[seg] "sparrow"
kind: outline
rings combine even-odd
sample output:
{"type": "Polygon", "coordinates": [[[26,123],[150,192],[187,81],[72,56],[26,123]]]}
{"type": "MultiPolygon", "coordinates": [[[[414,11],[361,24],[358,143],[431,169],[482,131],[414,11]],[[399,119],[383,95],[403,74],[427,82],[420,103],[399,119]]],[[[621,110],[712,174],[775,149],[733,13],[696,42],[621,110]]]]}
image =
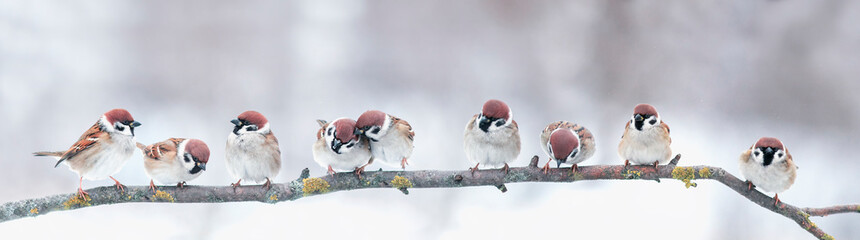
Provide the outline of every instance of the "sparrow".
{"type": "Polygon", "coordinates": [[[392,166],[400,165],[403,170],[408,163],[407,159],[412,155],[414,134],[410,125],[407,121],[389,115],[377,110],[371,110],[362,114],[356,122],[354,134],[364,136],[369,140],[372,157],[392,166]]]}
{"type": "Polygon", "coordinates": [[[648,104],[639,104],[634,109],[634,113],[631,120],[627,122],[622,138],[618,148],[618,153],[621,158],[625,160],[625,166],[629,165],[631,161],[636,164],[647,165],[653,164],[655,167],[659,164],[665,163],[670,160],[672,152],[670,147],[671,139],[669,135],[670,130],[667,124],[662,121],[656,109],[652,106],[648,104]]]}
{"type": "Polygon", "coordinates": [[[512,120],[512,112],[507,104],[499,100],[491,99],[484,104],[480,113],[473,116],[466,126],[464,136],[464,148],[468,159],[476,165],[469,169],[474,173],[481,164],[490,167],[497,167],[503,165],[502,169],[507,173],[509,168],[508,164],[514,161],[519,155],[521,148],[520,138],[516,121],[512,120]]]}
{"type": "Polygon", "coordinates": [[[124,186],[112,176],[120,171],[135,150],[134,128],[141,126],[140,122],[135,121],[126,109],[112,109],[101,116],[68,150],[53,152],[35,152],[34,156],[50,156],[58,159],[55,168],[61,163],[65,163],[74,172],[80,175],[78,193],[81,197],[89,194],[82,189],[82,180],[85,178],[89,180],[100,180],[107,177],[113,180],[120,191],[124,191],[124,186]]]}
{"type": "Polygon", "coordinates": [[[549,163],[554,159],[557,163],[557,168],[563,163],[572,164],[571,173],[575,173],[577,169],[577,164],[589,158],[594,154],[596,148],[592,133],[584,127],[575,123],[564,121],[558,121],[550,124],[543,130],[540,136],[541,146],[550,159],[543,168],[545,174],[549,172],[549,163]]]}
{"type": "Polygon", "coordinates": [[[346,118],[339,118],[329,123],[324,120],[316,120],[321,127],[317,132],[317,140],[312,146],[314,160],[322,167],[327,169],[328,174],[333,174],[337,171],[345,172],[352,171],[359,177],[366,166],[370,164],[373,160],[368,139],[360,135],[355,135],[356,121],[346,118]]]}
{"type": "Polygon", "coordinates": [[[768,192],[774,192],[774,206],[777,206],[780,201],[778,197],[778,193],[785,191],[794,183],[796,176],[796,171],[797,167],[788,151],[780,140],[770,137],[762,137],[749,149],[743,152],[740,157],[739,162],[740,169],[742,174],[747,180],[749,190],[756,186],[768,192]]]}
{"type": "Polygon", "coordinates": [[[254,111],[246,111],[231,121],[235,126],[230,134],[228,134],[226,148],[226,166],[229,174],[239,180],[235,183],[230,183],[234,188],[238,187],[243,179],[248,181],[259,182],[265,180],[264,187],[271,188],[271,179],[277,176],[281,167],[281,154],[278,141],[272,132],[268,121],[261,113],[254,111]]]}
{"type": "Polygon", "coordinates": [[[164,141],[147,146],[137,142],[137,147],[143,151],[144,155],[144,165],[146,173],[151,179],[150,184],[150,189],[155,192],[157,189],[153,181],[163,184],[176,184],[178,188],[184,187],[186,182],[196,178],[205,170],[210,154],[209,148],[203,141],[196,139],[174,138],[170,138],[164,141]]]}

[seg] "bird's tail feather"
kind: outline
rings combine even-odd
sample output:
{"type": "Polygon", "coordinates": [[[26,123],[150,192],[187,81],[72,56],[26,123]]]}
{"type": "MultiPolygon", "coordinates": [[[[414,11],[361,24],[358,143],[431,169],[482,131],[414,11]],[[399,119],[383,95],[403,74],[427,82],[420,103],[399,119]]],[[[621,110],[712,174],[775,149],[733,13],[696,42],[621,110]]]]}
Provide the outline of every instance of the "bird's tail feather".
{"type": "Polygon", "coordinates": [[[34,156],[48,156],[60,158],[54,166],[55,168],[66,159],[61,158],[66,153],[62,151],[52,152],[47,151],[43,151],[41,152],[33,152],[34,156]]]}
{"type": "Polygon", "coordinates": [[[43,152],[33,152],[34,156],[45,156],[60,157],[65,153],[61,151],[53,152],[45,151],[41,151],[43,152]]]}

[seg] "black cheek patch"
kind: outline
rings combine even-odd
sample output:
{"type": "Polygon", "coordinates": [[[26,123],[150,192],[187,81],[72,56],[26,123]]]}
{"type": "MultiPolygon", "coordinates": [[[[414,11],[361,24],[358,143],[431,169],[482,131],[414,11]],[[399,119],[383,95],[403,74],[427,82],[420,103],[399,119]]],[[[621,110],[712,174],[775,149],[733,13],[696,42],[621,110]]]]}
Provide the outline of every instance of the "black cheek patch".
{"type": "Polygon", "coordinates": [[[350,143],[344,146],[348,148],[349,148],[353,146],[354,144],[355,143],[350,143]]]}
{"type": "Polygon", "coordinates": [[[656,124],[656,119],[652,119],[649,123],[652,125],[656,124]]]}
{"type": "Polygon", "coordinates": [[[380,128],[376,128],[370,133],[374,134],[378,134],[380,130],[380,128]]]}

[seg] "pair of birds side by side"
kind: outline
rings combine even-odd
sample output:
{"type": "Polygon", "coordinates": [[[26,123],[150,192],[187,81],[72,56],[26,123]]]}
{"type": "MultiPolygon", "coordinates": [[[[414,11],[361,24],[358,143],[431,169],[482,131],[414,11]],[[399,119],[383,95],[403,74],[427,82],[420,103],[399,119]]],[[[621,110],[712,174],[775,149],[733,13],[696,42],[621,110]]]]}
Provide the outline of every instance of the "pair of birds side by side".
{"type": "MultiPolygon", "coordinates": [[[[36,156],[52,156],[60,159],[55,166],[65,163],[80,176],[78,192],[83,196],[82,182],[84,178],[94,180],[109,178],[114,180],[118,189],[123,190],[121,184],[111,176],[117,173],[131,156],[135,146],[144,151],[146,172],[151,178],[150,187],[155,190],[155,183],[182,185],[200,175],[206,168],[210,151],[205,143],[196,139],[173,138],[147,146],[134,141],[134,128],[141,126],[125,109],[114,109],[104,114],[69,150],[56,152],[36,152],[36,156]]],[[[317,132],[317,140],[312,146],[313,159],[330,173],[351,171],[360,176],[365,167],[377,160],[389,165],[405,168],[413,151],[414,132],[410,124],[404,120],[377,110],[371,110],[362,114],[357,121],[347,118],[339,118],[331,122],[317,120],[321,127],[317,132]]],[[[247,110],[231,121],[235,126],[227,138],[226,163],[229,174],[239,181],[230,185],[238,188],[242,180],[257,182],[265,180],[264,187],[271,187],[271,181],[279,172],[281,163],[279,146],[268,121],[261,113],[247,110]]],[[[476,165],[470,169],[473,173],[481,166],[508,170],[509,166],[519,155],[521,147],[518,126],[508,105],[500,100],[491,99],[484,104],[481,111],[469,120],[464,131],[464,149],[469,160],[476,165]]],[[[667,163],[672,156],[670,131],[654,107],[645,103],[635,106],[633,116],[626,124],[617,152],[626,164],[658,165],[667,163]]],[[[760,139],[740,156],[740,168],[751,189],[754,184],[766,191],[778,193],[785,191],[792,185],[796,176],[796,167],[788,151],[778,139],[765,137],[760,139]]],[[[593,156],[596,150],[594,137],[588,129],[574,122],[558,121],[549,124],[540,134],[541,147],[550,159],[543,168],[547,174],[554,159],[559,167],[563,164],[571,164],[571,171],[576,172],[578,164],[593,156]]],[[[775,205],[780,201],[775,195],[775,205]]]]}
{"type": "MultiPolygon", "coordinates": [[[[208,146],[202,141],[197,139],[171,138],[148,146],[135,141],[134,129],[142,124],[136,121],[126,109],[113,109],[102,115],[96,123],[92,126],[68,150],[53,152],[35,152],[35,156],[50,156],[58,159],[55,167],[63,163],[80,176],[78,192],[80,196],[88,195],[82,188],[82,179],[95,180],[111,178],[120,191],[124,190],[123,185],[111,176],[119,172],[132,155],[136,146],[144,152],[144,167],[147,175],[151,178],[150,189],[156,190],[155,182],[162,184],[175,184],[182,188],[186,182],[198,177],[206,168],[210,154],[208,146]]],[[[264,186],[269,187],[271,178],[275,177],[280,169],[280,152],[277,140],[271,132],[267,119],[256,111],[246,111],[233,120],[235,127],[227,137],[226,165],[229,173],[239,181],[230,185],[237,187],[242,179],[258,182],[266,180],[264,186]]]]}
{"type": "Polygon", "coordinates": [[[410,124],[406,121],[377,110],[369,110],[360,115],[357,121],[347,118],[338,118],[331,122],[323,120],[317,120],[321,128],[317,132],[317,141],[313,144],[312,151],[314,160],[330,174],[352,171],[358,176],[363,172],[365,167],[377,160],[391,166],[400,166],[403,170],[408,163],[407,159],[411,156],[414,146],[414,138],[415,134],[410,124]]]}

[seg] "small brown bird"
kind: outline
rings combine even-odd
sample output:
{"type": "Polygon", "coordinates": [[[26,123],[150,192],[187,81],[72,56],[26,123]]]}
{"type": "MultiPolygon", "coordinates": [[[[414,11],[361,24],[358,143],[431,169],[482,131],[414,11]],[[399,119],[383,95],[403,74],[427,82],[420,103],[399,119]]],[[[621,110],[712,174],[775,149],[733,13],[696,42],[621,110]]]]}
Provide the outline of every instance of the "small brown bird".
{"type": "Polygon", "coordinates": [[[627,122],[623,136],[618,148],[618,153],[621,158],[625,160],[625,166],[631,162],[642,165],[648,165],[652,164],[655,166],[668,162],[671,157],[672,151],[670,147],[671,139],[669,135],[670,131],[668,125],[662,121],[656,109],[652,106],[648,104],[639,104],[634,109],[634,113],[632,119],[627,122]]]}
{"type": "Polygon", "coordinates": [[[352,171],[359,177],[366,166],[372,163],[373,159],[369,147],[368,139],[360,135],[355,135],[355,121],[347,118],[340,118],[328,123],[323,120],[317,120],[321,127],[317,132],[317,141],[313,144],[312,151],[314,160],[322,167],[327,169],[328,174],[333,174],[337,171],[345,172],[352,171]]]}
{"type": "Polygon", "coordinates": [[[589,130],[582,126],[568,121],[558,121],[550,124],[541,132],[541,147],[550,158],[544,167],[544,174],[548,173],[549,169],[549,163],[554,159],[557,163],[557,168],[563,163],[572,164],[571,171],[572,173],[576,172],[579,163],[591,157],[595,151],[595,142],[593,136],[589,130]]]}
{"type": "Polygon", "coordinates": [[[134,128],[142,125],[133,119],[130,113],[124,109],[113,109],[101,116],[97,122],[86,131],[72,147],[65,151],[51,152],[35,152],[34,156],[49,156],[58,158],[55,167],[62,163],[66,163],[70,169],[80,175],[78,194],[82,197],[87,194],[82,188],[82,180],[85,178],[89,180],[98,180],[106,178],[112,179],[119,190],[124,191],[123,185],[111,176],[119,172],[135,150],[134,128]]]}
{"type": "Polygon", "coordinates": [[[178,188],[184,187],[186,182],[196,178],[206,169],[210,153],[208,146],[203,141],[196,139],[172,138],[148,146],[138,143],[136,144],[144,153],[144,165],[146,173],[151,178],[150,188],[153,192],[157,189],[153,181],[163,184],[176,184],[178,188]]]}
{"type": "Polygon", "coordinates": [[[408,163],[407,159],[412,155],[414,134],[410,125],[407,121],[389,115],[377,110],[371,110],[362,114],[356,122],[355,134],[367,137],[370,141],[370,147],[373,159],[380,160],[384,163],[391,166],[395,166],[399,165],[403,170],[408,163]]]}
{"type": "Polygon", "coordinates": [[[741,172],[746,179],[750,190],[752,189],[753,185],[766,191],[775,193],[774,200],[775,198],[774,206],[777,206],[780,201],[778,197],[778,193],[785,191],[794,183],[796,176],[796,171],[797,167],[788,151],[780,140],[770,137],[762,137],[749,149],[742,153],[739,160],[739,164],[741,172]]]}
{"type": "Polygon", "coordinates": [[[470,120],[465,128],[464,141],[464,147],[467,157],[471,162],[475,163],[475,167],[471,168],[472,172],[476,171],[481,164],[490,167],[496,167],[503,166],[502,169],[507,173],[509,166],[508,164],[517,159],[521,149],[520,137],[518,133],[518,125],[512,118],[512,112],[506,103],[493,99],[488,101],[483,105],[481,113],[474,115],[470,120]]]}
{"type": "Polygon", "coordinates": [[[281,167],[281,154],[278,141],[271,131],[269,122],[263,115],[255,111],[246,111],[231,121],[235,126],[231,133],[228,135],[226,149],[226,164],[228,173],[239,181],[231,184],[234,188],[240,186],[242,179],[254,182],[260,182],[265,180],[264,187],[271,188],[271,179],[277,176],[281,167]]]}

